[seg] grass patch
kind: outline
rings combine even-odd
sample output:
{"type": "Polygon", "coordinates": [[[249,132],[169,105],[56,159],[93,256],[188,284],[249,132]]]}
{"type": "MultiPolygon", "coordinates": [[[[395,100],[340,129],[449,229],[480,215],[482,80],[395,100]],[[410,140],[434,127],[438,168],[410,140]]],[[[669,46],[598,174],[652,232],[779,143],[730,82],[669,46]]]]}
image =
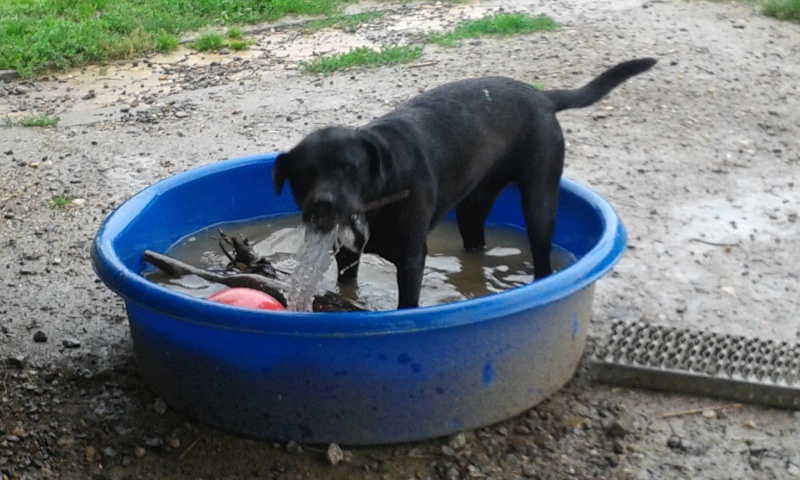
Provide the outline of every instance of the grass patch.
{"type": "Polygon", "coordinates": [[[201,51],[205,51],[218,50],[224,47],[226,43],[224,41],[222,35],[215,33],[204,33],[192,43],[192,47],[196,50],[201,51]]]}
{"type": "Polygon", "coordinates": [[[164,33],[160,33],[155,38],[155,47],[156,51],[164,53],[170,52],[176,50],[180,43],[180,39],[176,36],[171,34],[164,33]]]}
{"type": "Polygon", "coordinates": [[[64,209],[68,207],[73,199],[71,197],[64,195],[55,195],[47,201],[47,205],[51,208],[56,209],[64,209]]]}
{"type": "Polygon", "coordinates": [[[16,120],[9,118],[6,119],[6,125],[11,126],[18,125],[28,127],[55,127],[58,123],[60,119],[58,117],[44,114],[45,115],[33,115],[22,117],[16,120]]]}
{"type": "Polygon", "coordinates": [[[308,33],[320,30],[326,28],[335,28],[340,29],[346,32],[352,32],[356,30],[364,23],[380,18],[385,14],[385,10],[374,10],[350,15],[334,15],[326,18],[313,20],[306,23],[303,28],[304,32],[308,33]]]}
{"type": "Polygon", "coordinates": [[[230,40],[229,43],[229,48],[234,51],[239,51],[246,50],[250,44],[248,41],[242,40],[230,40]]]}
{"type": "Polygon", "coordinates": [[[763,12],[765,15],[784,20],[800,22],[800,0],[767,0],[763,6],[763,12]]]}
{"type": "Polygon", "coordinates": [[[287,15],[336,15],[349,0],[57,0],[0,0],[0,69],[13,69],[27,77],[49,70],[61,70],[93,63],[105,63],[117,59],[130,58],[152,50],[167,51],[177,45],[177,39],[181,34],[214,25],[241,25],[275,20],[287,15]]]}
{"type": "Polygon", "coordinates": [[[557,28],[557,23],[551,18],[545,15],[534,16],[523,14],[500,13],[480,19],[462,22],[453,30],[447,33],[430,35],[428,41],[446,47],[458,46],[461,40],[486,36],[507,36],[519,34],[553,30],[557,28]]]}
{"type": "Polygon", "coordinates": [[[215,33],[206,33],[197,38],[190,46],[198,51],[216,51],[226,47],[234,51],[239,51],[246,50],[253,42],[244,39],[242,30],[236,29],[230,29],[224,38],[221,34],[215,33]]]}
{"type": "Polygon", "coordinates": [[[227,34],[226,32],[227,38],[234,40],[243,40],[244,36],[244,34],[242,30],[238,28],[234,27],[229,29],[228,28],[227,34]]]}
{"type": "Polygon", "coordinates": [[[335,71],[351,69],[357,67],[365,67],[372,68],[380,66],[407,63],[414,61],[420,58],[422,54],[422,47],[397,46],[399,47],[385,47],[378,51],[365,47],[358,48],[345,53],[321,56],[311,62],[302,62],[300,66],[303,72],[319,74],[329,74],[335,71]]]}

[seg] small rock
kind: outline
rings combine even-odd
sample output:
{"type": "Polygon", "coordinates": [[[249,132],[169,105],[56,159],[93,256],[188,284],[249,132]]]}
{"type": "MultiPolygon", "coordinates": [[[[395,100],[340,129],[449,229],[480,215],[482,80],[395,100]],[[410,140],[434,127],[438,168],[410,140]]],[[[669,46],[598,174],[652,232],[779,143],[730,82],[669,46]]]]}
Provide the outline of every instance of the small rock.
{"type": "Polygon", "coordinates": [[[186,112],[182,110],[177,110],[179,111],[175,111],[174,116],[177,118],[184,118],[189,116],[190,115],[186,112]]]}
{"type": "Polygon", "coordinates": [[[25,367],[26,362],[25,361],[25,355],[17,355],[15,356],[11,356],[7,357],[5,361],[6,365],[16,368],[16,369],[21,370],[25,367]]]}
{"type": "Polygon", "coordinates": [[[729,286],[724,286],[719,289],[722,291],[722,292],[732,296],[736,296],[736,291],[733,287],[729,286]]]}
{"type": "Polygon", "coordinates": [[[675,436],[671,436],[667,441],[667,446],[672,449],[674,449],[679,448],[681,444],[681,440],[679,437],[675,436]]]}
{"type": "Polygon", "coordinates": [[[104,458],[109,459],[115,458],[117,456],[117,452],[111,447],[107,447],[102,450],[102,454],[104,458]]]}
{"type": "Polygon", "coordinates": [[[162,438],[156,437],[151,437],[153,438],[149,438],[145,439],[145,446],[152,449],[156,449],[162,447],[164,442],[162,438]]]}
{"type": "Polygon", "coordinates": [[[167,439],[167,443],[171,448],[176,449],[180,448],[181,444],[182,444],[179,438],[175,437],[171,437],[167,439]]]}
{"type": "Polygon", "coordinates": [[[78,198],[74,199],[69,202],[69,206],[74,207],[81,207],[85,205],[86,204],[86,200],[82,198],[78,198]]]}
{"type": "Polygon", "coordinates": [[[293,441],[289,441],[286,446],[286,450],[290,453],[298,455],[303,453],[303,449],[302,448],[297,442],[293,441]]]}
{"type": "Polygon", "coordinates": [[[344,454],[340,446],[332,442],[327,449],[327,459],[332,465],[336,465],[341,462],[344,458],[344,454]]]}
{"type": "Polygon", "coordinates": [[[694,445],[690,440],[683,438],[680,441],[679,447],[681,450],[688,451],[695,447],[694,446],[694,445]]]}
{"type": "Polygon", "coordinates": [[[85,463],[90,464],[94,463],[94,462],[96,458],[96,448],[92,446],[87,446],[84,451],[84,459],[85,463]]]}
{"type": "Polygon", "coordinates": [[[34,333],[34,334],[33,338],[34,342],[41,343],[47,342],[48,338],[48,337],[43,331],[39,330],[34,333]]]}
{"type": "Polygon", "coordinates": [[[606,429],[606,433],[609,437],[616,438],[621,438],[628,434],[632,432],[632,428],[625,422],[621,420],[617,419],[612,422],[608,425],[606,429]]]}
{"type": "Polygon", "coordinates": [[[62,345],[66,348],[71,349],[78,348],[81,346],[81,342],[79,340],[72,338],[67,338],[62,341],[62,345]]]}
{"type": "Polygon", "coordinates": [[[685,313],[688,309],[688,305],[685,299],[679,299],[678,298],[676,308],[675,306],[676,313],[685,313]]]}
{"type": "Polygon", "coordinates": [[[455,467],[451,467],[446,473],[446,478],[449,480],[456,480],[460,478],[460,474],[459,470],[455,467]]]}
{"type": "Polygon", "coordinates": [[[534,466],[530,465],[524,465],[521,472],[523,476],[523,477],[530,478],[540,478],[539,472],[538,471],[534,466]]]}
{"type": "Polygon", "coordinates": [[[56,443],[58,447],[65,449],[70,449],[74,446],[75,442],[74,438],[70,436],[63,436],[58,439],[56,443]]]}
{"type": "Polygon", "coordinates": [[[449,439],[448,446],[454,450],[461,450],[466,444],[466,437],[464,433],[458,433],[449,439]]]}
{"type": "Polygon", "coordinates": [[[454,457],[458,454],[457,453],[454,449],[447,445],[442,445],[441,450],[442,454],[447,457],[454,457]]]}
{"type": "Polygon", "coordinates": [[[753,420],[748,420],[743,423],[744,427],[748,428],[749,429],[755,429],[757,426],[756,422],[753,420]]]}
{"type": "Polygon", "coordinates": [[[716,410],[711,409],[707,409],[702,412],[702,416],[706,418],[712,419],[717,417],[717,413],[716,410]]]}
{"type": "Polygon", "coordinates": [[[219,50],[218,53],[222,55],[227,55],[231,53],[231,50],[228,48],[223,48],[219,50]]]}
{"type": "Polygon", "coordinates": [[[161,398],[157,398],[154,402],[153,407],[155,412],[161,415],[165,414],[167,410],[167,406],[166,402],[162,399],[161,398]]]}
{"type": "Polygon", "coordinates": [[[134,450],[134,456],[136,459],[140,459],[144,457],[146,454],[146,448],[136,446],[134,450]]]}
{"type": "Polygon", "coordinates": [[[625,443],[619,439],[615,439],[613,442],[613,449],[614,453],[621,454],[622,454],[626,453],[627,449],[625,443]]]}

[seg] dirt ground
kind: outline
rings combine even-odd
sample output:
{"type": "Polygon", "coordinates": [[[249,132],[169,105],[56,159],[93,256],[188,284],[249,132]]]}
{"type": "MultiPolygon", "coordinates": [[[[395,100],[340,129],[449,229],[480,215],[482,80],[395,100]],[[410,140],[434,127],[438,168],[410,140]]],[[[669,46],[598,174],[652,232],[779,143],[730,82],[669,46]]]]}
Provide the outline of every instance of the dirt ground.
{"type": "Polygon", "coordinates": [[[331,30],[307,34],[295,27],[265,26],[251,33],[258,42],[248,53],[214,55],[181,53],[58,75],[49,80],[0,82],[0,116],[12,118],[47,112],[62,119],[56,128],[0,127],[0,476],[3,480],[32,478],[168,479],[290,478],[295,479],[528,478],[551,479],[800,479],[800,412],[593,383],[583,367],[565,389],[523,415],[461,436],[387,447],[349,448],[346,462],[330,466],[322,447],[266,443],[220,431],[167,408],[139,381],[123,304],[95,278],[88,254],[96,229],[113,208],[139,190],[167,176],[226,158],[288,148],[314,128],[336,123],[358,126],[421,91],[451,80],[484,75],[507,75],[550,88],[578,86],[617,61],[644,56],[658,57],[656,68],[619,88],[599,105],[559,115],[568,141],[566,176],[595,188],[615,206],[629,232],[629,249],[614,271],[598,283],[589,346],[607,333],[610,319],[641,320],[658,324],[796,342],[800,334],[798,282],[800,239],[800,26],[765,18],[743,5],[679,0],[494,0],[459,4],[375,4],[391,13],[349,32],[331,30]],[[340,73],[325,77],[302,75],[296,65],[315,54],[346,50],[352,46],[419,42],[422,33],[501,9],[549,14],[562,25],[556,32],[502,39],[480,39],[452,49],[428,46],[417,64],[340,73]],[[46,202],[57,194],[73,198],[68,208],[54,208],[46,202]],[[664,414],[705,407],[706,413],[663,418],[664,414]]]}

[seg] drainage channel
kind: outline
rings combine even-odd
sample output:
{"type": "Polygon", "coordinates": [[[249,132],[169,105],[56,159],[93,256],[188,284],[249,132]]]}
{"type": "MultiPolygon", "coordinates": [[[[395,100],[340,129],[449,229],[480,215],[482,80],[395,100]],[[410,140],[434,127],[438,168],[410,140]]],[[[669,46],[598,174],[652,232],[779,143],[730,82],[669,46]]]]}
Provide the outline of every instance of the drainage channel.
{"type": "Polygon", "coordinates": [[[600,342],[589,360],[592,377],[597,381],[614,384],[698,395],[796,409],[800,409],[800,345],[748,337],[697,331],[660,326],[639,322],[625,322],[616,320],[612,325],[612,331],[608,338],[600,342]]]}

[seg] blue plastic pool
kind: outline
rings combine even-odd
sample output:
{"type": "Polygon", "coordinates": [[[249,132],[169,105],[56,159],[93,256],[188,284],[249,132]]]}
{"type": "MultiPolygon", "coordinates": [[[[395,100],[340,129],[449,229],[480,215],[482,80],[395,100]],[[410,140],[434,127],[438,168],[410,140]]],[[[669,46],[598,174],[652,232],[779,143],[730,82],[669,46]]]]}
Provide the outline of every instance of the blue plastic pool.
{"type": "MultiPolygon", "coordinates": [[[[449,304],[400,311],[344,313],[293,313],[250,310],[205,301],[173,291],[142,278],[144,249],[164,252],[183,236],[214,224],[297,212],[290,193],[276,197],[271,186],[271,168],[275,153],[220,162],[171,177],[135,195],[111,214],[98,231],[92,253],[94,268],[103,282],[125,300],[138,365],[146,383],[176,410],[217,426],[257,437],[310,443],[375,444],[425,439],[490,424],[524,411],[552,394],[571,378],[583,353],[595,282],[611,268],[623,252],[626,234],[614,210],[599,195],[569,180],[563,180],[554,243],[576,255],[577,262],[548,278],[501,293],[449,304]]],[[[523,223],[516,189],[510,187],[499,197],[488,223],[521,227],[523,223]]]]}

